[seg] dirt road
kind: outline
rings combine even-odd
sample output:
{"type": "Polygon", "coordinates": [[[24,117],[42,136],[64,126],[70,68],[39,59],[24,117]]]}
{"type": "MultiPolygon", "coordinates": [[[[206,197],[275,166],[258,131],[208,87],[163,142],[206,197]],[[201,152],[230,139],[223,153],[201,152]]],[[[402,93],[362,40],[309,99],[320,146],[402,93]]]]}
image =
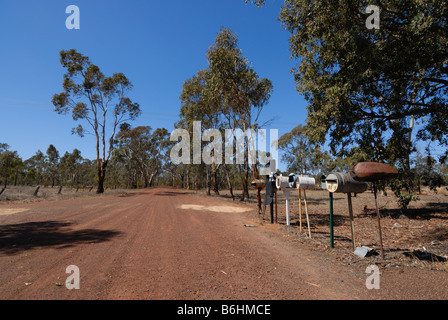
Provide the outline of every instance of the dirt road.
{"type": "Polygon", "coordinates": [[[181,191],[161,188],[127,194],[29,204],[0,204],[0,299],[62,299],[215,300],[237,299],[242,300],[363,299],[447,299],[448,278],[445,272],[421,271],[412,269],[389,271],[381,275],[381,290],[366,290],[366,270],[341,265],[324,258],[322,254],[301,246],[276,226],[261,225],[252,213],[255,208],[226,201],[185,194],[181,191]],[[64,286],[67,278],[66,267],[76,265],[80,273],[80,290],[69,290],[64,286]]]}

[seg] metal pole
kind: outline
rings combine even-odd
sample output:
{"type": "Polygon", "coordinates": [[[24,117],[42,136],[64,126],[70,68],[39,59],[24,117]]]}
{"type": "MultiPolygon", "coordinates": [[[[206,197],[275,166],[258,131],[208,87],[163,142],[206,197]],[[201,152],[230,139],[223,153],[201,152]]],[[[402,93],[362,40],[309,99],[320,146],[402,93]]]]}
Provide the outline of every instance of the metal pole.
{"type": "Polygon", "coordinates": [[[333,193],[330,193],[330,238],[331,248],[333,248],[335,247],[334,242],[334,235],[333,212],[333,193]]]}
{"type": "Polygon", "coordinates": [[[375,200],[378,223],[379,234],[381,249],[381,256],[383,260],[385,258],[384,253],[383,243],[381,225],[381,217],[378,204],[377,189],[376,185],[373,181],[374,193],[375,200]]]}
{"type": "Polygon", "coordinates": [[[271,220],[271,224],[274,224],[274,203],[272,202],[271,201],[270,206],[271,220]]]}
{"type": "Polygon", "coordinates": [[[277,202],[277,196],[278,192],[279,191],[275,190],[275,223],[278,224],[278,217],[277,202]]]}

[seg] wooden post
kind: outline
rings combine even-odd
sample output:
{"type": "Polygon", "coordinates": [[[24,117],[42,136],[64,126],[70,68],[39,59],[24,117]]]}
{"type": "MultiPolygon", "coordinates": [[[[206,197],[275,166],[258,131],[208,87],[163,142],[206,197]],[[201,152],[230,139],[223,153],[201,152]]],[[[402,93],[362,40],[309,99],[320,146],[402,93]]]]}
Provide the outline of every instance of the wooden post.
{"type": "Polygon", "coordinates": [[[289,203],[290,189],[284,189],[284,193],[286,197],[286,222],[287,226],[290,226],[290,208],[289,203]]]}
{"type": "Polygon", "coordinates": [[[300,232],[301,234],[303,230],[302,225],[302,196],[301,198],[302,191],[303,190],[299,189],[299,226],[300,232]]]}
{"type": "Polygon", "coordinates": [[[381,217],[379,209],[377,194],[377,188],[375,182],[373,182],[374,191],[374,195],[375,199],[377,216],[378,224],[379,235],[381,248],[381,256],[384,261],[385,256],[384,253],[384,251],[383,242],[381,226],[381,217]]]}
{"type": "Polygon", "coordinates": [[[257,189],[257,194],[258,210],[258,214],[261,215],[262,213],[261,195],[261,189],[259,189],[261,188],[257,189]]]}
{"type": "Polygon", "coordinates": [[[306,191],[304,190],[303,189],[304,195],[305,210],[307,222],[309,235],[310,239],[312,238],[311,234],[309,218],[307,207],[307,200],[306,191]]]}
{"type": "Polygon", "coordinates": [[[355,238],[354,221],[353,211],[352,202],[352,198],[351,193],[347,193],[348,200],[349,216],[350,214],[351,230],[352,238],[353,250],[356,250],[355,238]]]}

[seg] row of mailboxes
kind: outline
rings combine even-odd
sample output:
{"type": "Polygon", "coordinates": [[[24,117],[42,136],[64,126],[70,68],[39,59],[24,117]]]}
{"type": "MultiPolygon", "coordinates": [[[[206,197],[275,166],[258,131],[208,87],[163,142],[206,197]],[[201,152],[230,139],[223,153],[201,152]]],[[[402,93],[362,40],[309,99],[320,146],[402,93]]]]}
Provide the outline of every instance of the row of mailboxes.
{"type": "Polygon", "coordinates": [[[281,176],[277,177],[276,181],[276,185],[277,189],[281,190],[288,189],[314,189],[316,186],[316,182],[314,178],[306,177],[299,176],[295,174],[292,174],[287,177],[281,176]]]}
{"type": "MultiPolygon", "coordinates": [[[[385,164],[372,162],[360,163],[353,167],[351,171],[347,173],[334,172],[326,176],[321,176],[320,181],[322,189],[330,191],[330,230],[332,246],[334,248],[333,233],[333,193],[343,193],[348,195],[349,209],[352,231],[353,244],[355,247],[354,228],[354,219],[352,209],[351,194],[364,193],[368,188],[368,182],[373,183],[380,238],[382,256],[384,257],[379,210],[377,196],[377,190],[375,182],[382,180],[389,180],[398,177],[398,172],[395,168],[385,164]]],[[[299,189],[299,202],[301,206],[301,191],[303,191],[309,232],[311,237],[306,201],[306,189],[312,189],[316,188],[316,180],[313,178],[299,176],[295,174],[291,174],[288,176],[273,176],[269,178],[269,186],[276,189],[284,191],[286,198],[286,205],[287,225],[290,225],[289,212],[289,196],[291,191],[295,189],[299,189]]],[[[254,180],[251,185],[259,191],[268,187],[268,182],[261,180],[254,180]]],[[[300,219],[301,221],[301,208],[300,210],[300,219]]]]}
{"type": "MultiPolygon", "coordinates": [[[[332,193],[362,193],[366,191],[368,187],[367,181],[368,182],[393,179],[398,175],[398,171],[394,168],[388,165],[379,163],[360,163],[354,167],[349,173],[342,173],[338,172],[332,173],[327,176],[321,176],[321,183],[322,189],[327,190],[332,193]]],[[[312,189],[316,187],[316,182],[314,178],[299,176],[295,174],[291,174],[288,176],[276,176],[275,183],[276,188],[280,190],[289,189],[312,189]]],[[[266,186],[266,180],[256,179],[251,184],[254,189],[264,189],[266,186]]]]}
{"type": "MultiPolygon", "coordinates": [[[[342,173],[336,172],[329,175],[321,177],[321,184],[323,189],[333,193],[362,193],[366,191],[368,187],[368,183],[355,180],[350,173],[342,173]]],[[[298,176],[292,173],[290,176],[278,176],[275,181],[276,188],[280,190],[291,189],[316,189],[316,181],[314,178],[298,176]]],[[[263,189],[267,186],[265,180],[257,179],[252,181],[251,186],[255,189],[263,189]]]]}

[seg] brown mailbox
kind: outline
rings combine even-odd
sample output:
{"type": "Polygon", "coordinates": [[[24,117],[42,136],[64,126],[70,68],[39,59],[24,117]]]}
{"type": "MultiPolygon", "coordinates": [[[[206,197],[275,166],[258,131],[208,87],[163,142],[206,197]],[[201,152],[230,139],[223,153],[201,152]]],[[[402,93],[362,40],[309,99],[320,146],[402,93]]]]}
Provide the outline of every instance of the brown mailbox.
{"type": "Polygon", "coordinates": [[[370,182],[384,180],[389,180],[397,178],[398,174],[398,170],[391,166],[383,163],[369,162],[359,163],[353,167],[350,173],[350,176],[357,181],[364,182],[370,182]]]}

